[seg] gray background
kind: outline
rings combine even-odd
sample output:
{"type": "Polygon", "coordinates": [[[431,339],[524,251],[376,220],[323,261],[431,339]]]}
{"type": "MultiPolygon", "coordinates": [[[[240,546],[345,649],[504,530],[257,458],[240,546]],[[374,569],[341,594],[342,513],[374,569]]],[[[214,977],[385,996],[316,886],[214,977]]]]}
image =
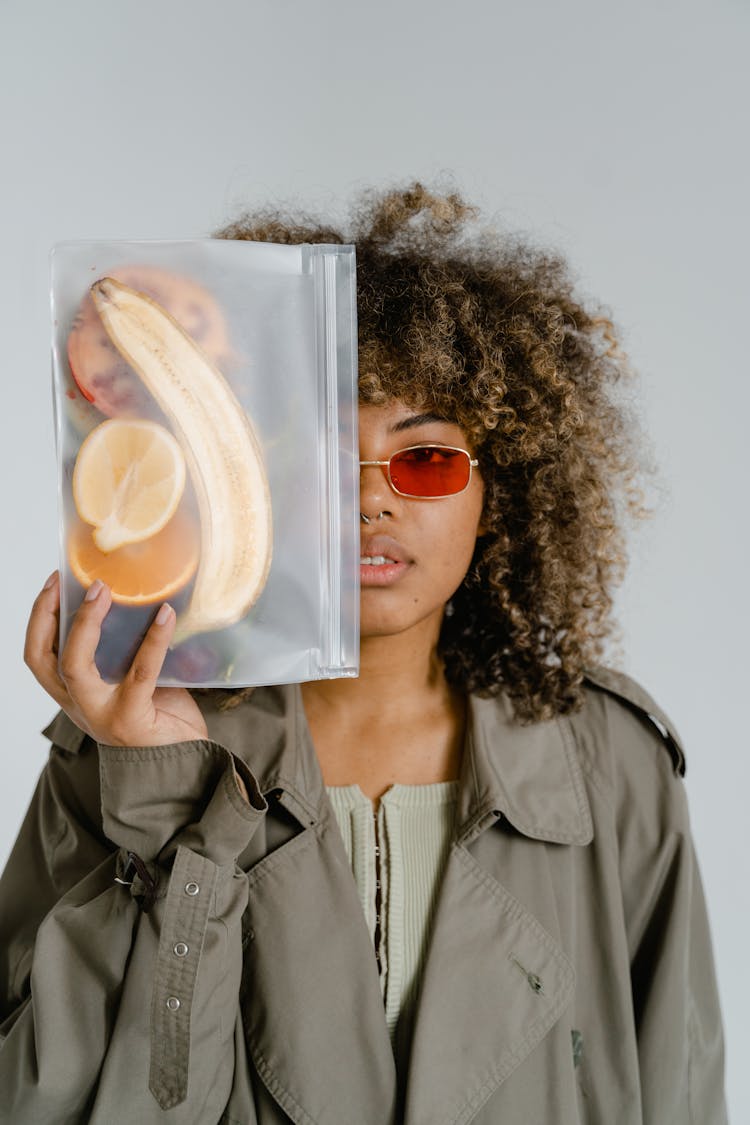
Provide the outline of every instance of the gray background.
{"type": "Polygon", "coordinates": [[[56,488],[49,381],[48,250],[56,240],[200,237],[247,206],[283,197],[335,214],[359,188],[451,173],[462,190],[490,216],[570,255],[582,292],[611,306],[642,379],[641,401],[663,481],[658,517],[633,537],[631,573],[620,597],[623,666],[644,683],[676,721],[686,743],[692,819],[710,908],[728,1043],[728,1088],[733,1121],[750,1121],[750,1092],[742,1071],[748,1044],[748,885],[744,827],[750,780],[746,730],[748,533],[746,523],[748,383],[745,336],[748,320],[747,2],[659,0],[493,3],[488,0],[339,2],[134,0],[123,6],[95,0],[41,3],[0,0],[3,192],[0,281],[4,377],[2,472],[4,501],[2,666],[7,721],[0,796],[0,862],[10,848],[47,749],[37,732],[55,709],[21,662],[22,641],[29,605],[57,558],[56,488]]]}

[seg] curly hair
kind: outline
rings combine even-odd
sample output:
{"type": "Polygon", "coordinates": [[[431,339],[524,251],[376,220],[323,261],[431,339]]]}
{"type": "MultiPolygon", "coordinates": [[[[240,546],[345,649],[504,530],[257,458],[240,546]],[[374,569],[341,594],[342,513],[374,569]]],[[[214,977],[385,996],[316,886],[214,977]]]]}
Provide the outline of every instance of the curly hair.
{"type": "Polygon", "coordinates": [[[356,245],[360,401],[378,405],[397,398],[416,408],[430,407],[465,429],[485,485],[483,523],[488,532],[478,540],[470,569],[444,615],[439,644],[447,680],[462,689],[490,696],[505,688],[520,722],[544,719],[580,708],[584,668],[601,662],[606,638],[613,632],[613,591],[625,573],[624,516],[645,516],[635,421],[619,389],[633,375],[610,318],[602,309],[585,308],[573,294],[574,283],[565,259],[518,236],[476,226],[477,212],[456,192],[440,193],[415,182],[405,188],[363,193],[345,230],[307,216],[269,209],[246,214],[217,233],[216,237],[285,243],[322,242],[356,245]]]}

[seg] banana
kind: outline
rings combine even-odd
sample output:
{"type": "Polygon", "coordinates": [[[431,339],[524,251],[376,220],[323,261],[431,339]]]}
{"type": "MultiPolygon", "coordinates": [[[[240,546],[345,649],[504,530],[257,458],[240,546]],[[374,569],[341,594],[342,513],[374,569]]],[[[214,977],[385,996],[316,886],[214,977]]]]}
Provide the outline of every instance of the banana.
{"type": "Polygon", "coordinates": [[[260,595],[269,571],[272,551],[272,519],[270,493],[260,446],[249,419],[222,374],[214,367],[194,341],[162,307],[147,296],[108,276],[95,282],[90,291],[103,325],[115,347],[132,367],[169,420],[182,447],[198,503],[201,545],[200,559],[190,603],[177,620],[173,646],[193,635],[226,627],[241,619],[260,595]]]}

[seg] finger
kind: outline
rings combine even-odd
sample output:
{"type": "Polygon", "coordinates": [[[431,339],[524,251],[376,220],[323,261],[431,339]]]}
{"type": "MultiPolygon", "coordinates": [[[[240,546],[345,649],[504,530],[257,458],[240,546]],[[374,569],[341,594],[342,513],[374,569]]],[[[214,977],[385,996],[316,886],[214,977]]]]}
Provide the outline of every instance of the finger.
{"type": "Polygon", "coordinates": [[[75,614],[59,661],[60,675],[71,699],[85,710],[97,707],[111,695],[112,688],[102,680],[95,662],[95,654],[100,640],[102,623],[111,605],[111,593],[108,587],[98,579],[88,589],[81,604],[75,614]]]}
{"type": "Polygon", "coordinates": [[[59,612],[60,600],[59,574],[56,570],[49,577],[34,602],[26,629],[24,649],[24,661],[45,690],[60,704],[68,698],[66,690],[58,670],[59,612]]]}
{"type": "Polygon", "coordinates": [[[153,707],[153,697],[159,675],[174,631],[176,620],[175,612],[168,603],[163,603],[155,617],[135,655],[130,667],[119,688],[119,695],[131,706],[139,710],[153,707]]]}

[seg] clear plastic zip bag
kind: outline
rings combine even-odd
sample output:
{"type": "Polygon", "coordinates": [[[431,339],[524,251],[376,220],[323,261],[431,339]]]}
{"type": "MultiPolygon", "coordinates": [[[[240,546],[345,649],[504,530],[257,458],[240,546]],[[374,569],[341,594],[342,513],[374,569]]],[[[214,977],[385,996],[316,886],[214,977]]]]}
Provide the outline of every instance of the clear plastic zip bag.
{"type": "Polygon", "coordinates": [[[357,355],[354,247],[333,245],[287,245],[206,239],[197,241],[64,243],[53,248],[52,260],[53,379],[59,475],[61,583],[60,650],[88,586],[98,577],[111,587],[113,598],[95,658],[101,675],[113,683],[122,678],[160,605],[167,600],[177,613],[175,637],[158,682],[165,685],[232,687],[357,675],[359,653],[357,355]]]}

